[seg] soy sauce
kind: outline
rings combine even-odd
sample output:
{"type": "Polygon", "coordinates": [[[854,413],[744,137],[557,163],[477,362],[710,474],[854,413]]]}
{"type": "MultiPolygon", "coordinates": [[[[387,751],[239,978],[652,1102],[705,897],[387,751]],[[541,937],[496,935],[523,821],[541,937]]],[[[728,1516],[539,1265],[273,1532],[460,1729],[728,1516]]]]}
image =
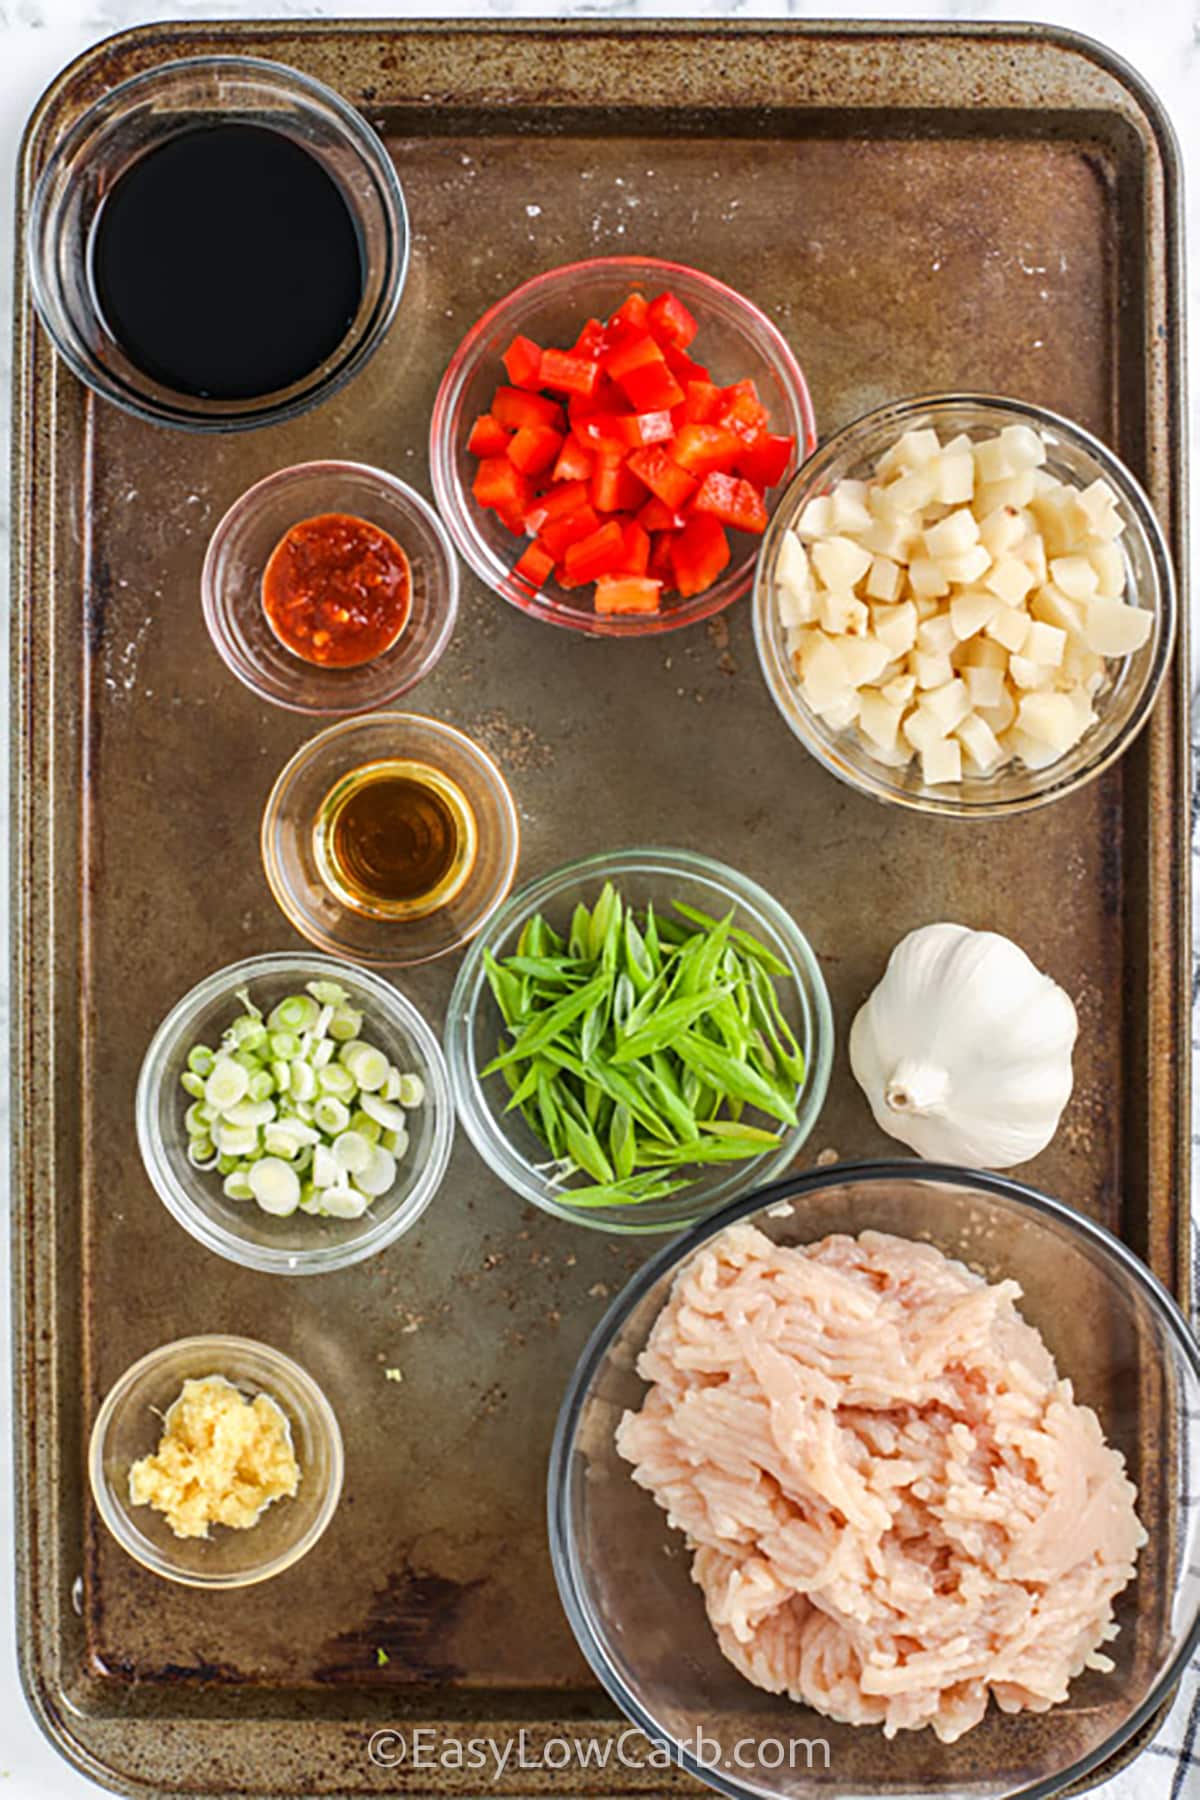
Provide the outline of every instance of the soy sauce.
{"type": "Polygon", "coordinates": [[[287,389],[319,367],[342,343],[359,308],[364,286],[363,252],[354,218],[337,184],[311,152],[275,129],[245,124],[208,124],[186,129],[145,154],[120,176],[98,211],[92,234],[91,271],[97,307],[112,336],[139,370],[181,394],[230,401],[266,396],[287,389]]]}

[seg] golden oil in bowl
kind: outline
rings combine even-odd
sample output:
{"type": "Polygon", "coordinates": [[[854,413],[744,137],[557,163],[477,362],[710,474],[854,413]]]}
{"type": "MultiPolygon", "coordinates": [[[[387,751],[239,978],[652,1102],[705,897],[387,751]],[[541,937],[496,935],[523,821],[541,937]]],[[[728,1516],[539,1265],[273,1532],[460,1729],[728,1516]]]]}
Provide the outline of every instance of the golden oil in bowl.
{"type": "Polygon", "coordinates": [[[360,765],[341,777],[329,790],[319,808],[313,829],[313,849],[319,876],[343,905],[368,918],[404,921],[424,919],[451,903],[467,885],[476,861],[479,833],[474,811],[459,785],[436,766],[410,758],[387,758],[360,765]]]}

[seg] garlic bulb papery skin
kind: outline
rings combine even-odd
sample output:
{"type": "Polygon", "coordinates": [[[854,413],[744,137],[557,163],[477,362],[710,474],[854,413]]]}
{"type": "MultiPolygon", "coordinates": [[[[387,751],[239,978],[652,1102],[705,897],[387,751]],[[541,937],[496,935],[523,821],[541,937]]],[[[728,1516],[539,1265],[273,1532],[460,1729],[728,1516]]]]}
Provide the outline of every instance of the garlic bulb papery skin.
{"type": "Polygon", "coordinates": [[[883,977],[856,1016],[850,1035],[850,1064],[880,1127],[925,1159],[1000,1170],[1030,1160],[1051,1142],[1073,1087],[1072,1054],[1079,1026],[1075,1006],[1064,990],[1037,967],[1020,947],[1000,934],[938,922],[910,932],[894,949],[883,977]]]}

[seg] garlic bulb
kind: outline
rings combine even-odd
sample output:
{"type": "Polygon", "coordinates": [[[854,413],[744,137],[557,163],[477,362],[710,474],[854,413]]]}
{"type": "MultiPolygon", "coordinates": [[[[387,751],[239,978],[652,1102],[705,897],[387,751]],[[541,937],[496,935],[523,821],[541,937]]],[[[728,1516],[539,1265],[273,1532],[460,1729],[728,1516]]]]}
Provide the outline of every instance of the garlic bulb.
{"type": "Polygon", "coordinates": [[[850,1062],[880,1127],[927,1159],[984,1168],[1006,1168],[1032,1158],[1051,1141],[1073,1087],[1071,1055],[1078,1025],[1075,1007],[1066,992],[1037,968],[1023,950],[1002,935],[939,922],[910,932],[893,950],[885,974],[855,1018],[850,1037],[850,1062]]]}

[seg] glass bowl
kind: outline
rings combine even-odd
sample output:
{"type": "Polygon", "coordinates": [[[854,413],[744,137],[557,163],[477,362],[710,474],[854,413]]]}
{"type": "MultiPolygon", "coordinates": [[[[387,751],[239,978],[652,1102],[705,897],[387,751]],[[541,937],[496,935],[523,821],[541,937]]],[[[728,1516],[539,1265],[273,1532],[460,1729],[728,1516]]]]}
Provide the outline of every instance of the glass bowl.
{"type": "Polygon", "coordinates": [[[652,1738],[671,1745],[681,1766],[727,1796],[841,1800],[894,1793],[910,1800],[988,1800],[1056,1794],[1087,1775],[1151,1719],[1181,1674],[1200,1637],[1200,1512],[1179,1505],[1200,1414],[1200,1349],[1171,1298],[1129,1248],[1073,1209],[1007,1178],[912,1162],[830,1168],[800,1175],[727,1208],[661,1251],[634,1276],[594,1332],[574,1372],[561,1409],[551,1458],[548,1493],[551,1550],[563,1605],[584,1653],[617,1705],[652,1738]],[[1080,1401],[1095,1407],[1108,1439],[1124,1453],[1149,1535],[1135,1579],[1115,1603],[1120,1634],[1108,1648],[1117,1669],[1078,1677],[1066,1702],[1043,1714],[1002,1715],[996,1708],[954,1744],[940,1744],[929,1730],[902,1732],[887,1742],[878,1728],[847,1726],[748,1684],[718,1650],[682,1539],[614,1450],[614,1431],[625,1409],[639,1407],[646,1389],[634,1366],[681,1266],[730,1223],[747,1219],[777,1242],[804,1244],[834,1233],[876,1230],[931,1243],[993,1280],[1013,1276],[1023,1288],[1021,1311],[1038,1328],[1080,1401]]]}
{"type": "Polygon", "coordinates": [[[796,437],[800,459],[817,444],[812,403],[800,365],[778,328],[751,301],[712,277],[688,267],[648,257],[617,257],[590,259],[542,273],[506,295],[469,331],[449,364],[435,400],[430,435],[431,472],[437,504],[461,555],[477,576],[502,598],[539,620],[602,636],[642,636],[677,629],[717,613],[749,589],[758,540],[739,532],[732,535],[732,562],[716,584],[688,600],[667,596],[659,615],[597,616],[591,608],[591,589],[568,591],[551,582],[544,595],[534,595],[510,574],[522,545],[491,512],[478,507],[471,490],[477,461],[466,448],[473,419],[488,410],[496,387],[507,380],[501,356],[515,335],[525,334],[542,344],[572,344],[588,317],[607,318],[633,289],[651,296],[670,287],[698,320],[696,355],[723,385],[753,377],[775,432],[796,437]]]}
{"type": "Polygon", "coordinates": [[[365,465],[332,461],[296,465],[271,474],[247,490],[225,514],[213,534],[206,553],[201,580],[204,617],[215,647],[232,673],[262,699],[303,713],[324,715],[363,712],[395,700],[427,675],[445,650],[454,628],[458,598],[458,565],[443,526],[428,502],[396,476],[365,465]],[[289,651],[270,625],[261,599],[266,564],[279,541],[295,524],[323,513],[344,513],[364,519],[390,534],[408,556],[411,574],[410,612],[396,641],[367,663],[353,667],[322,667],[289,651]]]}
{"type": "Polygon", "coordinates": [[[261,851],[267,879],[275,899],[294,927],[320,948],[375,967],[411,966],[454,951],[476,934],[509,893],[519,855],[519,822],[510,790],[495,763],[471,739],[447,724],[417,715],[385,712],[343,722],[324,730],[303,747],[281,771],[268,798],[261,829],[261,851]],[[408,919],[371,916],[344,902],[322,871],[320,819],[333,792],[347,776],[366,765],[395,759],[416,762],[440,772],[475,827],[475,854],[457,891],[432,914],[408,919]]]}
{"type": "Polygon", "coordinates": [[[403,194],[385,146],[364,119],[329,87],[286,66],[254,57],[216,56],[168,62],[113,87],[77,120],[51,154],[35,188],[28,224],[27,250],[32,296],[43,324],[60,355],[82,381],[127,411],[151,422],[204,432],[246,429],[293,418],[339,390],[362,368],[383,340],[399,302],[408,264],[409,232],[403,194]],[[364,287],[357,313],[342,343],[323,363],[287,389],[245,399],[219,399],[180,393],[156,381],[127,357],[99,313],[91,279],[91,235],[100,206],[120,175],[141,155],[207,117],[271,127],[312,153],[338,186],[355,222],[364,261],[364,287]]]}
{"type": "Polygon", "coordinates": [[[318,1542],[337,1510],[343,1479],[343,1446],[337,1419],[321,1388],[299,1364],[267,1345],[240,1337],[214,1335],[185,1338],[154,1350],[130,1367],[107,1395],[96,1418],[89,1445],[88,1472],[95,1504],[105,1525],[129,1555],[153,1573],[182,1585],[210,1589],[232,1589],[259,1583],[291,1567],[318,1542]],[[158,1449],[164,1416],[186,1381],[216,1374],[226,1377],[248,1400],[262,1393],[274,1400],[286,1416],[300,1473],[297,1493],[268,1505],[253,1526],[243,1530],[214,1526],[208,1539],[177,1539],[161,1514],[148,1505],[132,1505],[128,1492],[131,1464],[158,1449]]]}
{"type": "Polygon", "coordinates": [[[811,1132],[824,1102],[833,1061],[834,1023],[826,985],[811,946],[787,912],[754,881],[713,859],[685,850],[636,848],[589,857],[544,875],[512,897],[465,957],[450,1000],[445,1031],[446,1054],[460,1121],[479,1154],[496,1175],[524,1199],[573,1224],[613,1233],[644,1234],[677,1231],[787,1168],[811,1132]],[[780,1147],[756,1159],[704,1169],[689,1187],[663,1199],[633,1206],[573,1208],[545,1172],[549,1152],[517,1110],[505,1112],[509,1091],[500,1075],[483,1080],[479,1073],[497,1053],[503,1027],[487,979],[484,959],[512,952],[526,920],[540,910],[564,930],[577,903],[592,905],[610,880],[640,907],[651,900],[660,916],[668,916],[677,899],[719,918],[734,910],[736,924],[759,936],[791,971],[792,983],[777,983],[783,1009],[802,1050],[808,1074],[794,1127],[780,1126],[780,1147]]]}
{"type": "Polygon", "coordinates": [[[1148,718],[1168,668],[1175,637],[1176,603],[1172,564],[1159,523],[1141,486],[1107,447],[1081,427],[1043,408],[1009,399],[969,394],[927,396],[888,404],[845,426],[808,460],[779,501],[762,543],[754,591],[754,629],[759,660],[770,694],[789,728],[826,769],[850,786],[878,800],[919,812],[973,819],[1010,816],[1063,797],[1098,776],[1126,750],[1148,718]],[[1127,599],[1154,614],[1152,632],[1142,649],[1113,664],[1115,679],[1096,699],[1097,724],[1060,760],[1038,771],[1016,763],[986,776],[967,775],[956,785],[925,787],[916,762],[894,769],[870,755],[853,730],[836,731],[807,705],[792,669],[774,597],[776,569],[785,534],[808,502],[842,479],[869,477],[879,456],[905,431],[932,426],[943,439],[964,433],[976,440],[1012,425],[1029,425],[1040,433],[1047,447],[1047,469],[1059,478],[1084,486],[1103,477],[1116,493],[1127,525],[1119,540],[1127,567],[1127,599]]]}
{"type": "Polygon", "coordinates": [[[166,1017],[148,1046],[139,1075],[135,1106],[138,1143],[147,1173],[160,1198],[177,1221],[204,1246],[238,1265],[266,1273],[306,1276],[338,1270],[370,1257],[396,1241],[417,1222],[442,1183],[454,1136],[454,1111],[444,1060],[437,1038],[414,1004],[378,975],[303,950],[257,956],[216,971],[183,996],[166,1017]],[[350,992],[352,1005],[363,1012],[365,1036],[404,1071],[419,1074],[425,1085],[425,1103],[409,1115],[409,1150],[400,1162],[396,1185],[357,1220],[294,1213],[288,1217],[271,1216],[254,1203],[228,1200],[217,1172],[196,1169],[188,1162],[185,1114],[190,1102],[180,1083],[190,1049],[198,1042],[212,1047],[243,1008],[237,992],[244,986],[264,1013],[312,979],[334,979],[350,992]]]}

